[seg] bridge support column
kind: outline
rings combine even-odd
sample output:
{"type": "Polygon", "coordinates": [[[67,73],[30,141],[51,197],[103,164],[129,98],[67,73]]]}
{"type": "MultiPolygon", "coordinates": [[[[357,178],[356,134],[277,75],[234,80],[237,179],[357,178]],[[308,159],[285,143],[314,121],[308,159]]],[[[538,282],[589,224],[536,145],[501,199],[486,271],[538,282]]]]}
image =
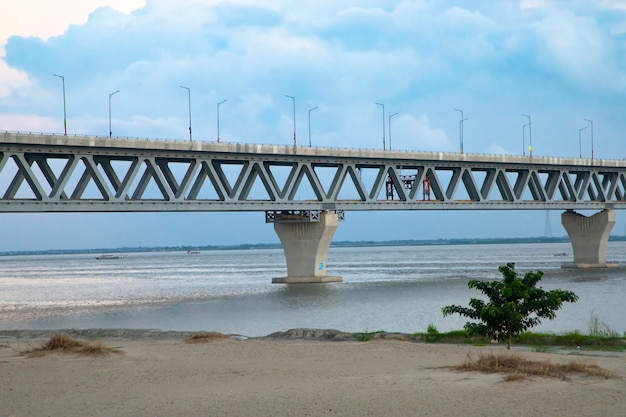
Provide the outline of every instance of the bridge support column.
{"type": "Polygon", "coordinates": [[[564,212],[561,217],[562,223],[568,234],[573,250],[574,260],[573,264],[563,264],[562,267],[586,268],[598,268],[617,267],[619,264],[606,262],[606,248],[608,241],[609,235],[615,223],[615,214],[612,210],[606,209],[589,217],[582,215],[571,210],[564,212]]]}
{"type": "Polygon", "coordinates": [[[288,216],[282,221],[277,217],[274,221],[274,228],[280,239],[286,259],[288,277],[273,278],[271,283],[283,283],[287,284],[341,282],[342,278],[338,276],[328,276],[326,269],[327,254],[334,234],[338,226],[338,214],[324,211],[319,213],[319,221],[310,221],[293,220],[293,216],[288,216]]]}

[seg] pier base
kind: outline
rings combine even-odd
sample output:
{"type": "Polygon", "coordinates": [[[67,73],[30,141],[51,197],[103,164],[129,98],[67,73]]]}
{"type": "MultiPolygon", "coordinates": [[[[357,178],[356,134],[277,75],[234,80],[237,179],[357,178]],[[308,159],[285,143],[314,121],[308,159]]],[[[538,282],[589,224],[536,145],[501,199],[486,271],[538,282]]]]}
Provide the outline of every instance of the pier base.
{"type": "Polygon", "coordinates": [[[615,223],[615,214],[612,210],[606,209],[589,217],[582,215],[571,210],[564,212],[561,217],[562,224],[567,232],[572,245],[574,262],[570,263],[562,264],[562,268],[612,268],[620,266],[616,263],[606,263],[606,248],[608,241],[609,235],[615,223]]]}
{"type": "Polygon", "coordinates": [[[274,228],[280,239],[286,260],[288,277],[273,278],[271,283],[299,284],[304,283],[318,283],[341,282],[342,278],[338,276],[327,276],[326,265],[328,252],[332,238],[338,226],[338,214],[324,211],[319,214],[319,221],[302,221],[292,222],[288,221],[282,222],[278,220],[274,220],[274,228]]]}

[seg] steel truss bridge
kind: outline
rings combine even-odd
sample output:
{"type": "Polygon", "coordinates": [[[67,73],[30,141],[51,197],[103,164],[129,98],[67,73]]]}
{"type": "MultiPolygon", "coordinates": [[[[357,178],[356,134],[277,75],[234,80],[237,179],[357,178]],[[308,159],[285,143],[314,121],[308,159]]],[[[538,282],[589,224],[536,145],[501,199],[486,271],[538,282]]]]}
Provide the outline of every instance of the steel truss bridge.
{"type": "Polygon", "coordinates": [[[323,148],[223,143],[191,142],[29,134],[0,132],[0,212],[225,211],[262,211],[314,218],[318,211],[371,210],[458,210],[520,209],[593,210],[626,208],[626,161],[565,158],[323,148]]]}

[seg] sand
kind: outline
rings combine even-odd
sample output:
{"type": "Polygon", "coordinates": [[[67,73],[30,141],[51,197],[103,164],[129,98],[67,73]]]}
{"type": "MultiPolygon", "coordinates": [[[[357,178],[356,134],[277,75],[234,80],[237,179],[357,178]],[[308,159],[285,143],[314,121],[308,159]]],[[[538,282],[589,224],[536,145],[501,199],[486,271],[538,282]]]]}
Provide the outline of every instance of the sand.
{"type": "Polygon", "coordinates": [[[526,348],[513,348],[519,353],[532,359],[562,362],[573,360],[593,363],[611,371],[620,378],[606,379],[576,375],[567,380],[533,376],[521,381],[505,382],[502,375],[455,371],[449,368],[481,353],[506,352],[502,346],[481,347],[378,340],[369,342],[259,339],[238,340],[234,338],[191,344],[179,339],[141,339],[107,338],[98,341],[125,353],[101,356],[55,353],[39,357],[30,357],[19,353],[29,348],[41,346],[41,341],[8,338],[0,341],[0,417],[52,416],[307,416],[566,416],[626,416],[626,356],[618,354],[571,355],[534,352],[526,348]]]}

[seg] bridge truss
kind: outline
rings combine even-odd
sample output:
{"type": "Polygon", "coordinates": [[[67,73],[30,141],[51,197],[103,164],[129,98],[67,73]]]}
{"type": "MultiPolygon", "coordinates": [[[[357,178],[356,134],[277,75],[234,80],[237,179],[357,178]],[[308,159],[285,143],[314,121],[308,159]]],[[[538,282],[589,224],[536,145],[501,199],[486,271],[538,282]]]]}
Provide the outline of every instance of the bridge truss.
{"type": "Polygon", "coordinates": [[[609,208],[626,208],[626,163],[619,161],[467,155],[434,153],[349,150],[260,145],[168,142],[162,141],[113,140],[5,133],[0,139],[0,212],[72,212],[141,211],[270,211],[369,210],[522,209],[595,210],[609,208]]]}

